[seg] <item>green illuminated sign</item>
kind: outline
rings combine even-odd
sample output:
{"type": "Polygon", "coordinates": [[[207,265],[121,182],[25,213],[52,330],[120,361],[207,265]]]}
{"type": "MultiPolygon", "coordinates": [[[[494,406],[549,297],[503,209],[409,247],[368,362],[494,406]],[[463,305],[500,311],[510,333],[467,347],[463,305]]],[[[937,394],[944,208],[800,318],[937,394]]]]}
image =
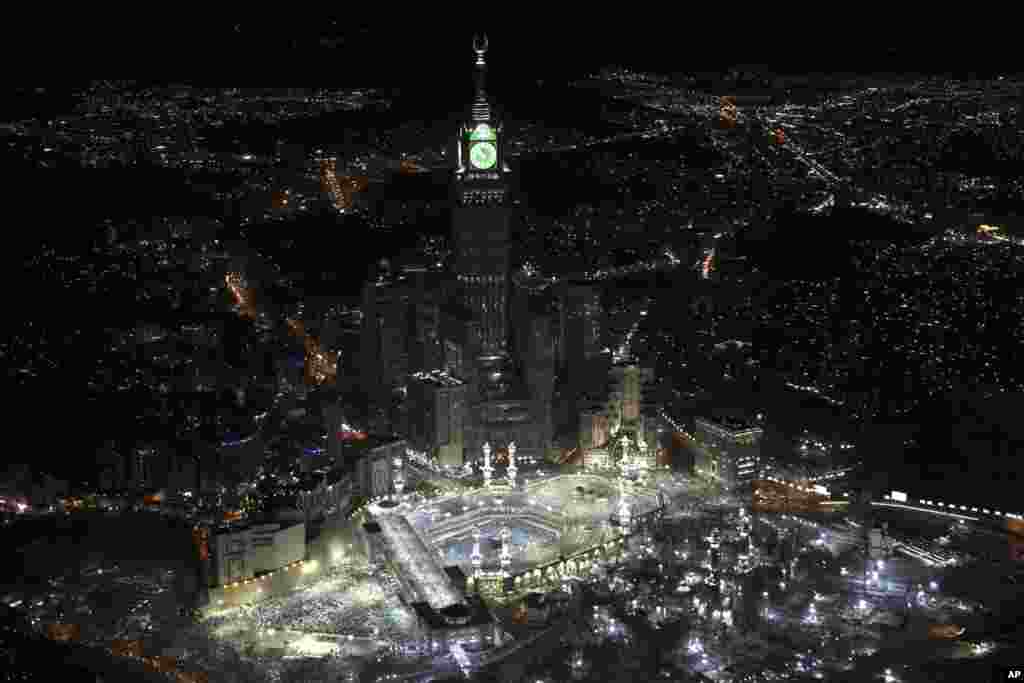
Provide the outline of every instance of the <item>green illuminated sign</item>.
{"type": "Polygon", "coordinates": [[[495,130],[485,123],[479,123],[470,134],[470,141],[487,140],[492,141],[496,139],[495,130]]]}

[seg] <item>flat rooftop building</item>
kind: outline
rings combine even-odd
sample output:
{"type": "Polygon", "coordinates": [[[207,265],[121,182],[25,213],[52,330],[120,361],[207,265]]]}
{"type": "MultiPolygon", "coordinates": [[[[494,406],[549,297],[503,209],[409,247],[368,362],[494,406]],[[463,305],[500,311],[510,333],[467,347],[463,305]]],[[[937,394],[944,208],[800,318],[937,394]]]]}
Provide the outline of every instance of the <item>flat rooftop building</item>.
{"type": "Polygon", "coordinates": [[[391,435],[364,434],[357,438],[343,442],[341,449],[342,457],[346,463],[351,463],[354,469],[353,492],[368,497],[383,496],[394,492],[396,458],[405,458],[408,443],[405,439],[391,435]]]}
{"type": "Polygon", "coordinates": [[[408,394],[410,402],[409,429],[410,440],[416,448],[429,454],[442,464],[452,466],[462,466],[464,459],[464,430],[467,414],[467,387],[463,381],[442,369],[414,373],[408,386],[408,394]]]}
{"type": "Polygon", "coordinates": [[[701,448],[695,463],[695,469],[703,474],[721,479],[728,486],[740,486],[748,484],[760,476],[761,463],[760,444],[764,429],[754,423],[731,417],[719,416],[714,418],[697,418],[695,437],[701,448]]]}

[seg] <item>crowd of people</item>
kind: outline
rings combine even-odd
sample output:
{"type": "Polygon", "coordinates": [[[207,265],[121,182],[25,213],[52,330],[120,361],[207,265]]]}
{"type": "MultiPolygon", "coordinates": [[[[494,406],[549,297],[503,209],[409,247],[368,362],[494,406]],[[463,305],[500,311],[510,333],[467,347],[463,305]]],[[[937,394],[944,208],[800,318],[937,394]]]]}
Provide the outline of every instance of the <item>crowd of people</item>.
{"type": "Polygon", "coordinates": [[[269,598],[256,603],[239,607],[209,618],[205,623],[206,628],[215,629],[228,625],[239,627],[246,632],[276,630],[359,637],[398,639],[406,637],[414,626],[413,618],[402,605],[397,595],[385,589],[380,574],[371,575],[365,568],[346,567],[330,572],[320,581],[300,591],[280,597],[269,598]]]}

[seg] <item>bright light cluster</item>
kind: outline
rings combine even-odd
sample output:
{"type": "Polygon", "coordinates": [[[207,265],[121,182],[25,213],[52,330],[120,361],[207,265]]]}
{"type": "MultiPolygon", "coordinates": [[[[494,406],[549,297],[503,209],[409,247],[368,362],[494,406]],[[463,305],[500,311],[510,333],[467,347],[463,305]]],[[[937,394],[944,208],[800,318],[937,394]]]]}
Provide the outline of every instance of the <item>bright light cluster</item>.
{"type": "Polygon", "coordinates": [[[269,572],[258,577],[247,579],[225,584],[223,588],[228,589],[236,588],[255,583],[260,583],[265,581],[280,573],[301,568],[305,575],[315,570],[316,565],[315,561],[300,560],[296,560],[276,570],[269,572]]]}
{"type": "Polygon", "coordinates": [[[441,609],[461,602],[462,598],[452,585],[449,578],[438,565],[434,556],[409,522],[402,516],[396,514],[382,513],[378,509],[375,519],[379,524],[393,556],[425,600],[435,609],[441,609]]]}

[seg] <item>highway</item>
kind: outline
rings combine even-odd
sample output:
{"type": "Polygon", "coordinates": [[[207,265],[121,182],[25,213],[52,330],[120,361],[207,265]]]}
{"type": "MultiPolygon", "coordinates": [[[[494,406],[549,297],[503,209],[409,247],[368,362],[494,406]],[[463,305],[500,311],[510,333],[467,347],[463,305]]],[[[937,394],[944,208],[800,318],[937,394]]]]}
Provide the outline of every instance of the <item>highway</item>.
{"type": "Polygon", "coordinates": [[[680,266],[682,262],[670,251],[666,250],[663,257],[640,261],[624,266],[609,268],[601,268],[553,276],[546,276],[533,269],[526,277],[530,279],[523,284],[536,291],[542,290],[554,285],[570,282],[603,282],[642,273],[665,272],[671,271],[680,266]]]}
{"type": "Polygon", "coordinates": [[[565,282],[577,282],[581,281],[598,282],[616,279],[646,272],[671,271],[680,265],[681,261],[672,254],[668,253],[663,257],[640,261],[624,266],[609,268],[603,268],[557,276],[549,280],[553,284],[565,282]]]}
{"type": "Polygon", "coordinates": [[[533,148],[509,155],[512,160],[521,157],[583,150],[602,145],[615,144],[644,139],[652,139],[657,137],[670,136],[688,131],[690,126],[683,124],[676,125],[657,125],[642,130],[599,138],[580,143],[563,144],[554,146],[533,148]]]}

